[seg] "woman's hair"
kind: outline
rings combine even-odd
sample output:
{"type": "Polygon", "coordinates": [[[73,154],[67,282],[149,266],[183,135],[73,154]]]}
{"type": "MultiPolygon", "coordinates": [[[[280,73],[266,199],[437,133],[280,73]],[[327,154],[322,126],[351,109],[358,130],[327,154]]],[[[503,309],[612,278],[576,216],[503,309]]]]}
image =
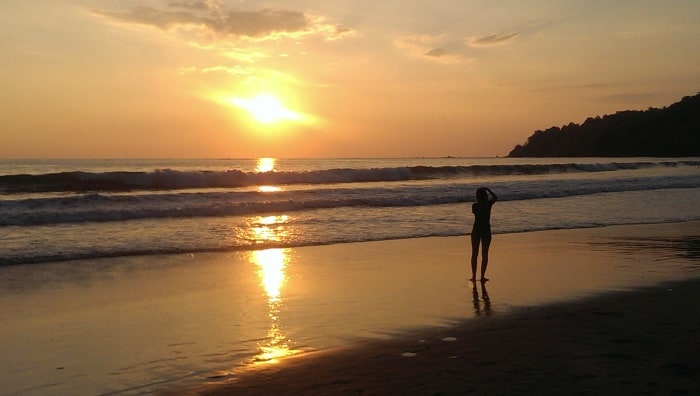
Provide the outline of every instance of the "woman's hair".
{"type": "Polygon", "coordinates": [[[485,187],[481,187],[476,190],[476,198],[478,203],[487,203],[488,201],[488,197],[487,190],[485,187]]]}

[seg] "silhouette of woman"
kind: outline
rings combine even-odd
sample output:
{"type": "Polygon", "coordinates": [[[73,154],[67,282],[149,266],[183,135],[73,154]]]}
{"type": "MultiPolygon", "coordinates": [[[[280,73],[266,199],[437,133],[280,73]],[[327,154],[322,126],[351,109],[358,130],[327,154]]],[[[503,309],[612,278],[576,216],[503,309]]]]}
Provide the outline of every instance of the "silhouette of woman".
{"type": "Polygon", "coordinates": [[[481,277],[482,282],[489,281],[485,276],[488,263],[488,256],[490,245],[492,238],[490,222],[491,208],[498,198],[491,190],[485,187],[481,187],[476,190],[476,201],[472,206],[472,211],[475,217],[471,235],[472,253],[471,260],[472,278],[469,280],[476,281],[477,258],[481,244],[482,250],[481,277]]]}

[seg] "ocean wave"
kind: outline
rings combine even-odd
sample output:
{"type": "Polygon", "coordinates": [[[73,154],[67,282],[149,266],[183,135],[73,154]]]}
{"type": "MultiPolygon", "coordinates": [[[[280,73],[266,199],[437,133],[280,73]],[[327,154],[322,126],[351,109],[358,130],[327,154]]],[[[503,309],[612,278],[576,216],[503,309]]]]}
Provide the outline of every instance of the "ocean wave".
{"type": "MultiPolygon", "coordinates": [[[[351,207],[415,207],[470,202],[474,201],[474,191],[481,183],[458,181],[453,183],[372,187],[366,185],[280,191],[269,193],[254,191],[230,191],[123,194],[95,193],[56,197],[21,199],[0,201],[0,226],[20,226],[69,223],[122,221],[135,219],[240,216],[287,213],[312,210],[351,207]]],[[[498,192],[500,200],[515,201],[588,195],[604,192],[655,190],[673,188],[695,188],[700,186],[700,175],[692,175],[636,178],[598,179],[532,179],[524,181],[503,181],[489,184],[498,192]]]]}
{"type": "Polygon", "coordinates": [[[359,169],[330,169],[299,171],[246,172],[236,169],[221,171],[185,171],[169,169],[163,169],[150,172],[124,172],[120,171],[100,172],[90,172],[76,171],[33,175],[25,174],[0,176],[0,193],[65,192],[107,192],[218,188],[233,188],[266,185],[288,185],[303,184],[316,185],[350,183],[386,182],[435,179],[446,179],[458,177],[479,177],[517,175],[532,175],[566,173],[598,172],[665,167],[700,166],[700,161],[692,160],[669,161],[612,162],[590,163],[532,164],[515,164],[452,166],[415,166],[359,169]]]}
{"type": "MultiPolygon", "coordinates": [[[[334,244],[434,236],[466,235],[473,221],[470,209],[474,185],[449,185],[394,188],[307,190],[278,194],[249,193],[241,196],[225,193],[156,194],[135,196],[92,194],[43,202],[15,200],[7,207],[8,202],[0,203],[0,219],[18,224],[0,228],[0,266],[7,265],[126,256],[231,251],[334,244]],[[240,208],[247,208],[245,215],[240,208]]],[[[493,183],[500,200],[491,222],[495,233],[527,232],[539,230],[596,227],[610,225],[700,220],[700,208],[696,203],[700,182],[700,175],[695,178],[669,178],[613,180],[560,180],[493,183]]]]}

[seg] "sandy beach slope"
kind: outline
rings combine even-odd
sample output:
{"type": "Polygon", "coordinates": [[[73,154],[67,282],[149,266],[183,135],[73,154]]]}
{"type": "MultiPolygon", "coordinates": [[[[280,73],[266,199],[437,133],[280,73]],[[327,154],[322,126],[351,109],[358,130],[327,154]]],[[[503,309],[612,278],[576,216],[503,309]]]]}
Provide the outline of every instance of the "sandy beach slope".
{"type": "Polygon", "coordinates": [[[700,362],[697,354],[700,348],[700,281],[695,280],[599,296],[589,300],[520,310],[495,320],[481,318],[458,327],[407,335],[399,340],[371,342],[345,350],[333,351],[246,373],[229,383],[192,390],[195,395],[329,395],[333,394],[384,395],[448,395],[467,394],[490,395],[615,395],[628,394],[673,395],[696,394],[700,388],[700,362]]]}
{"type": "MultiPolygon", "coordinates": [[[[502,246],[508,246],[510,252],[494,254],[501,259],[517,255],[524,271],[512,279],[499,272],[494,263],[493,280],[485,286],[505,295],[505,288],[495,286],[503,279],[511,288],[527,292],[527,286],[516,287],[516,279],[525,284],[536,283],[541,289],[548,282],[563,282],[567,277],[556,272],[551,262],[568,258],[571,265],[586,264],[585,257],[610,261],[610,275],[618,277],[608,291],[588,298],[568,296],[567,301],[547,304],[529,303],[502,313],[489,315],[491,298],[477,282],[474,289],[475,317],[457,325],[413,331],[391,340],[369,340],[346,347],[293,357],[274,365],[265,365],[237,372],[233,379],[173,392],[203,395],[329,395],[333,394],[382,395],[452,395],[465,394],[488,395],[541,395],[696,394],[700,389],[700,336],[700,280],[696,277],[698,262],[698,222],[673,225],[632,226],[508,236],[499,236],[502,246]],[[652,279],[642,287],[644,276],[636,267],[662,268],[668,263],[689,268],[687,280],[662,282],[652,279]],[[533,257],[538,257],[549,276],[540,270],[533,257]],[[539,250],[528,257],[528,246],[539,250]]],[[[573,282],[588,283],[590,276],[605,277],[606,271],[591,273],[575,269],[573,282]]]]}
{"type": "Polygon", "coordinates": [[[52,394],[169,394],[240,395],[415,394],[697,394],[700,371],[697,361],[700,303],[700,274],[700,221],[494,235],[487,284],[469,282],[468,237],[437,237],[280,249],[183,255],[141,256],[3,267],[0,272],[0,393],[29,396],[52,394]]]}

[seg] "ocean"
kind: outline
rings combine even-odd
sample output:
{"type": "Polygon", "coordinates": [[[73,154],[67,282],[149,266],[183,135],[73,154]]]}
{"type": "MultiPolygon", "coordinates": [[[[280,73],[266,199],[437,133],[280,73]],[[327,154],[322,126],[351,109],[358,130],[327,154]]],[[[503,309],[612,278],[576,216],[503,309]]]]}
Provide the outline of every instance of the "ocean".
{"type": "Polygon", "coordinates": [[[700,158],[567,158],[533,159],[485,158],[298,159],[252,159],[173,160],[0,160],[0,265],[26,264],[125,256],[251,250],[424,237],[467,235],[473,222],[470,208],[477,187],[488,186],[500,197],[491,222],[494,234],[626,224],[677,222],[700,219],[700,158]]]}

